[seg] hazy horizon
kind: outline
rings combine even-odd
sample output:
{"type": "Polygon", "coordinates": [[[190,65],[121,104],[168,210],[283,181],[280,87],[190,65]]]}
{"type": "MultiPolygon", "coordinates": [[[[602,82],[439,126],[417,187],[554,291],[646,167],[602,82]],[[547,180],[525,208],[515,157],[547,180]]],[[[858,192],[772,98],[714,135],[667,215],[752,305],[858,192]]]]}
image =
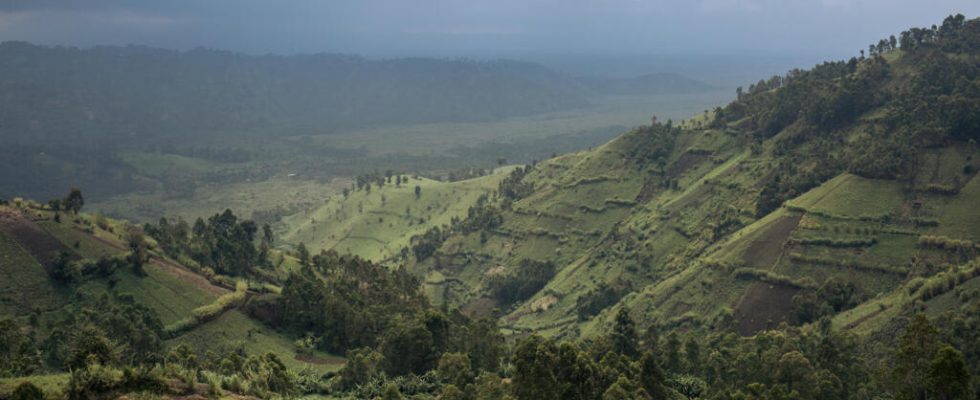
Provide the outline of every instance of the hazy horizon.
{"type": "Polygon", "coordinates": [[[972,18],[980,14],[980,3],[963,0],[916,1],[854,0],[779,1],[771,0],[704,0],[689,2],[645,0],[615,0],[608,2],[538,0],[527,2],[509,0],[456,2],[445,0],[427,0],[408,5],[394,0],[338,1],[304,0],[272,3],[253,0],[143,2],[130,0],[97,0],[81,3],[67,0],[7,1],[0,3],[0,40],[21,40],[39,44],[79,46],[134,44],[180,50],[203,47],[253,54],[349,53],[375,57],[425,56],[430,57],[524,58],[530,55],[589,55],[602,57],[750,55],[776,57],[838,58],[854,55],[867,44],[912,26],[930,26],[949,14],[962,13],[972,18]]]}

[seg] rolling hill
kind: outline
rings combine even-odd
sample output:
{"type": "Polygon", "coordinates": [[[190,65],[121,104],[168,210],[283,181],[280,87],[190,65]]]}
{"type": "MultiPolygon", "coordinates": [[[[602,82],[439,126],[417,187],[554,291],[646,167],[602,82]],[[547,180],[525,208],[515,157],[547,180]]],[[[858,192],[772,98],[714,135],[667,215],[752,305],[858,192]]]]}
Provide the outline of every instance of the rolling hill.
{"type": "Polygon", "coordinates": [[[785,324],[802,326],[828,316],[836,329],[872,335],[900,324],[903,316],[923,308],[934,316],[956,307],[947,296],[939,300],[930,288],[951,281],[941,292],[974,293],[980,212],[967,204],[977,204],[978,136],[977,47],[980,24],[974,20],[958,26],[952,20],[934,33],[906,33],[901,49],[884,46],[872,57],[824,64],[760,82],[735,102],[675,126],[659,123],[635,129],[601,147],[540,162],[516,180],[529,189],[514,197],[500,194],[512,187],[501,183],[493,209],[502,222],[474,230],[455,229],[431,256],[411,261],[409,268],[420,275],[442,275],[438,298],[472,315],[497,315],[502,326],[517,332],[536,332],[563,338],[588,337],[607,332],[619,307],[629,309],[642,328],[716,331],[732,329],[745,336],[785,324]],[[525,260],[554,263],[554,274],[518,302],[503,301],[496,289],[503,276],[521,276],[525,260]]]}
{"type": "MultiPolygon", "coordinates": [[[[215,351],[231,351],[242,346],[258,352],[270,352],[277,355],[285,365],[295,370],[309,369],[323,373],[337,370],[343,366],[344,359],[322,352],[299,351],[294,338],[277,331],[248,316],[241,303],[179,329],[175,328],[236,291],[222,282],[210,280],[191,267],[183,265],[161,254],[150,240],[151,255],[141,274],[113,265],[111,261],[129,255],[128,232],[135,228],[126,223],[91,214],[58,214],[29,201],[15,200],[12,204],[0,206],[0,272],[3,278],[0,293],[0,315],[24,323],[33,322],[37,341],[55,340],[59,327],[85,307],[101,307],[99,301],[130,302],[151,311],[163,325],[160,333],[163,347],[169,349],[184,345],[196,352],[215,351]],[[67,284],[55,278],[61,251],[75,265],[81,266],[83,275],[76,283],[67,284]]],[[[61,391],[69,378],[67,374],[55,374],[47,378],[52,395],[61,391]]],[[[8,393],[19,380],[7,381],[0,379],[0,392],[8,393]]],[[[245,297],[253,297],[260,293],[244,285],[237,290],[245,297]]]]}

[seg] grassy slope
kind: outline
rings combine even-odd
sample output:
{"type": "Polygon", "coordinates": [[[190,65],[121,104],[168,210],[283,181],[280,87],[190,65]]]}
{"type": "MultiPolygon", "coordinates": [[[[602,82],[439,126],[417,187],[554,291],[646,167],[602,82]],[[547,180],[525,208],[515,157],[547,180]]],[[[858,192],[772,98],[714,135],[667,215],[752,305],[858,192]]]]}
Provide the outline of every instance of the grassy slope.
{"type": "MultiPolygon", "coordinates": [[[[711,326],[734,323],[745,335],[790,318],[792,296],[803,286],[819,287],[830,278],[855,283],[867,302],[836,317],[834,326],[867,332],[910,303],[908,292],[910,260],[941,267],[963,262],[962,256],[918,246],[919,235],[944,235],[952,238],[978,241],[980,180],[964,172],[964,165],[975,164],[980,154],[975,145],[961,143],[938,149],[923,150],[921,164],[912,188],[895,181],[868,179],[844,173],[786,203],[785,207],[757,221],[754,215],[755,198],[776,164],[770,142],[763,143],[762,152],[750,153],[749,146],[723,131],[700,129],[696,121],[688,124],[667,161],[667,174],[678,182],[677,188],[656,190],[635,206],[615,201],[636,199],[650,170],[630,165],[624,160],[629,141],[621,137],[593,150],[565,155],[540,163],[526,179],[535,184],[536,191],[504,213],[504,224],[483,244],[476,234],[449,238],[438,256],[412,267],[419,275],[439,273],[425,285],[430,297],[472,313],[487,313],[496,305],[484,298],[487,275],[508,272],[524,258],[554,261],[560,267],[556,277],[531,299],[501,312],[501,324],[511,332],[534,331],[552,335],[588,335],[608,329],[618,307],[629,306],[642,327],[655,320],[669,325],[711,326]],[[598,284],[619,278],[633,282],[634,293],[590,320],[578,322],[575,302],[598,284]],[[760,278],[735,278],[739,267],[757,268],[787,283],[760,282],[760,278]],[[842,247],[813,242],[828,238],[840,241],[875,240],[870,246],[842,247]],[[958,194],[938,194],[929,187],[958,187],[958,194]],[[738,221],[731,227],[717,232],[716,225],[725,218],[738,221]]],[[[866,129],[862,121],[849,128],[856,134],[866,129]]],[[[874,109],[859,121],[875,117],[874,109]]]]}
{"type": "MultiPolygon", "coordinates": [[[[165,325],[187,318],[195,308],[211,303],[227,289],[212,286],[203,278],[171,262],[154,261],[145,266],[146,277],[140,277],[127,270],[116,271],[112,276],[117,283],[111,287],[107,278],[88,279],[77,287],[77,293],[88,298],[96,298],[107,293],[124,293],[132,295],[135,301],[154,310],[165,325]]],[[[35,257],[22,247],[9,235],[0,230],[0,298],[0,317],[24,317],[34,311],[40,311],[42,326],[57,321],[70,311],[71,291],[51,281],[35,257]]],[[[251,353],[275,352],[289,367],[298,369],[309,367],[322,372],[337,370],[343,365],[344,359],[323,353],[299,358],[293,339],[259,323],[237,310],[231,310],[220,317],[166,342],[168,347],[186,343],[199,351],[229,349],[244,343],[251,353]]],[[[125,254],[125,243],[122,238],[127,229],[124,222],[86,214],[73,218],[63,215],[61,223],[55,222],[49,212],[33,210],[28,213],[40,219],[35,223],[47,234],[61,242],[81,259],[94,259],[101,256],[125,254]]],[[[18,383],[14,380],[0,381],[0,388],[18,383]]],[[[61,375],[37,379],[61,381],[61,375]]],[[[21,213],[10,206],[2,211],[21,213]]]]}
{"type": "Polygon", "coordinates": [[[409,246],[409,240],[412,236],[423,233],[432,227],[446,225],[455,217],[463,218],[479,197],[495,189],[501,179],[507,176],[511,167],[497,169],[493,174],[469,180],[446,183],[420,177],[410,179],[408,183],[397,186],[388,183],[380,189],[373,187],[370,193],[364,190],[353,192],[346,198],[336,195],[328,198],[325,203],[308,211],[292,215],[283,219],[286,230],[279,235],[284,241],[296,244],[302,242],[313,252],[325,249],[334,249],[340,252],[349,252],[371,260],[380,261],[399,254],[402,248],[409,246]],[[421,188],[420,197],[415,196],[415,185],[421,188]]]}

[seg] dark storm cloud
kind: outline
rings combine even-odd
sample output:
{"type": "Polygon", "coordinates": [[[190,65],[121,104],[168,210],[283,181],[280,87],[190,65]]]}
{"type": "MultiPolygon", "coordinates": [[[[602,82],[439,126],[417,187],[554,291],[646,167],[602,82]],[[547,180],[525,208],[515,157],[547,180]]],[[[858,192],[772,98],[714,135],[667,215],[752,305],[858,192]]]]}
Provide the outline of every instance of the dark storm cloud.
{"type": "Polygon", "coordinates": [[[766,52],[789,54],[851,54],[872,41],[907,27],[937,23],[947,14],[961,12],[972,18],[980,14],[980,2],[969,0],[701,0],[684,1],[646,0],[309,0],[278,1],[236,0],[172,0],[162,1],[108,0],[0,0],[0,40],[23,40],[51,44],[88,45],[134,43],[177,48],[207,46],[256,53],[285,53],[322,51],[379,54],[413,54],[470,55],[533,52],[568,53],[715,53],[766,52]]]}

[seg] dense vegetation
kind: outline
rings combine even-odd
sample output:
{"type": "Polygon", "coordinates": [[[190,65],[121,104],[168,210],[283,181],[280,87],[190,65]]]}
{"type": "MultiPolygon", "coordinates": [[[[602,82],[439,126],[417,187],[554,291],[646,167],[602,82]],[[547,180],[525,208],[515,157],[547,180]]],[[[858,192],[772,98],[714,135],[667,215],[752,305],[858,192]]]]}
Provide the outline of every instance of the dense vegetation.
{"type": "MultiPolygon", "coordinates": [[[[464,214],[411,238],[398,256],[372,260],[331,250],[311,252],[303,242],[275,248],[273,230],[226,212],[192,223],[166,218],[142,228],[153,240],[144,239],[134,227],[80,214],[81,193],[44,205],[18,200],[1,210],[0,237],[10,256],[56,280],[52,290],[66,290],[72,300],[44,312],[20,309],[0,322],[0,375],[12,377],[67,372],[63,394],[74,399],[135,393],[276,396],[315,394],[342,398],[495,399],[975,399],[980,390],[980,233],[977,229],[977,133],[980,21],[952,15],[941,26],[911,30],[871,45],[868,54],[755,83],[728,106],[679,124],[654,120],[599,148],[515,168],[488,192],[480,192],[464,214]],[[111,286],[147,282],[164,262],[183,273],[195,271],[220,284],[183,277],[213,292],[167,325],[143,293],[119,294],[111,286]],[[239,311],[264,324],[245,333],[290,338],[295,348],[258,356],[243,348],[193,348],[179,342],[194,334],[221,336],[208,325],[239,311]],[[347,356],[342,369],[328,372],[289,369],[282,354],[314,360],[328,352],[347,356]],[[16,240],[43,237],[35,222],[78,241],[50,255],[16,240]],[[100,236],[127,243],[115,256],[92,257],[79,239],[97,242],[100,236]],[[88,297],[94,286],[107,294],[88,297]]],[[[418,178],[393,172],[361,174],[340,197],[362,200],[399,191],[411,203],[433,196],[418,178]]],[[[383,208],[363,223],[382,224],[394,215],[383,208]]],[[[35,395],[42,389],[24,384],[15,389],[19,396],[35,395]]],[[[0,262],[5,273],[23,272],[0,262]]]]}

